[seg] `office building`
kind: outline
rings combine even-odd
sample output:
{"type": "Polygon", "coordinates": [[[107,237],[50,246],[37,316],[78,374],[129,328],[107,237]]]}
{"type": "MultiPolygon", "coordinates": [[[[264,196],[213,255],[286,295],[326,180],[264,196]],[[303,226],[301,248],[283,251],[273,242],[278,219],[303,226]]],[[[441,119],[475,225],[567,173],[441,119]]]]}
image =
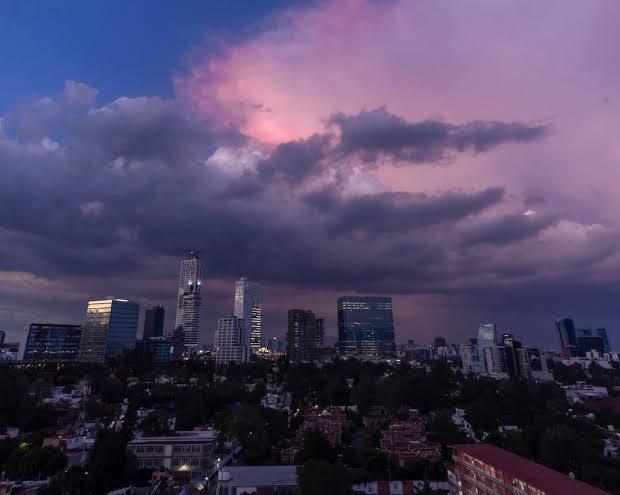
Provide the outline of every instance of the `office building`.
{"type": "Polygon", "coordinates": [[[557,319],[555,323],[559,336],[562,353],[565,358],[569,358],[576,353],[577,348],[576,331],[574,321],[570,318],[557,319]]]}
{"type": "Polygon", "coordinates": [[[273,352],[276,352],[281,353],[285,351],[285,342],[283,338],[277,337],[272,337],[267,339],[266,345],[267,349],[273,352]]]}
{"type": "Polygon", "coordinates": [[[249,351],[244,338],[244,321],[236,316],[231,316],[224,318],[220,318],[214,338],[215,356],[216,364],[227,364],[231,362],[240,363],[247,362],[249,351]]]}
{"type": "Polygon", "coordinates": [[[185,334],[181,326],[174,329],[170,338],[171,342],[171,346],[170,355],[172,361],[178,361],[182,359],[185,352],[185,334]]]}
{"type": "Polygon", "coordinates": [[[552,374],[549,372],[547,362],[544,353],[541,352],[540,349],[534,348],[527,348],[528,359],[532,377],[536,379],[543,380],[552,380],[553,378],[552,374]]]}
{"type": "Polygon", "coordinates": [[[440,348],[444,348],[447,347],[447,343],[445,337],[441,336],[437,336],[436,338],[435,336],[433,343],[433,347],[435,351],[440,348]]]}
{"type": "Polygon", "coordinates": [[[200,315],[202,303],[201,290],[203,275],[203,266],[197,251],[190,251],[188,258],[180,262],[180,270],[175,328],[182,327],[184,335],[184,353],[193,353],[197,351],[200,334],[200,315]]]}
{"type": "Polygon", "coordinates": [[[143,340],[146,340],[152,337],[163,337],[163,331],[165,312],[163,306],[153,306],[152,308],[145,311],[145,315],[143,333],[143,340]]]}
{"type": "Polygon", "coordinates": [[[485,347],[493,347],[497,345],[496,324],[492,323],[487,324],[481,324],[479,328],[477,343],[481,350],[485,347]]]}
{"type": "Polygon", "coordinates": [[[271,494],[278,495],[294,495],[300,493],[297,484],[297,466],[293,465],[276,465],[272,466],[227,466],[219,471],[215,495],[271,494]]]}
{"type": "Polygon", "coordinates": [[[610,495],[608,492],[571,478],[563,474],[495,446],[487,444],[473,444],[469,445],[454,445],[453,450],[453,465],[448,471],[448,477],[450,485],[450,494],[455,495],[592,495],[610,495]]]}
{"type": "Polygon", "coordinates": [[[287,347],[286,348],[290,360],[295,361],[306,361],[315,359],[318,355],[318,350],[323,339],[321,335],[324,331],[324,320],[320,318],[316,318],[313,312],[309,310],[292,309],[288,311],[287,347]]]}
{"type": "Polygon", "coordinates": [[[139,304],[123,299],[109,298],[105,300],[90,301],[88,305],[86,319],[82,334],[79,353],[79,361],[103,364],[106,359],[120,355],[124,349],[133,349],[135,345],[139,315],[139,304]]]}
{"type": "Polygon", "coordinates": [[[3,345],[5,340],[6,334],[6,332],[4,331],[0,331],[0,345],[3,345]]]}
{"type": "Polygon", "coordinates": [[[152,362],[156,364],[168,363],[172,359],[173,343],[172,339],[161,336],[156,337],[151,337],[143,341],[152,362]]]}
{"type": "Polygon", "coordinates": [[[390,357],[395,355],[395,346],[394,329],[391,297],[351,296],[342,296],[337,300],[338,318],[339,351],[343,356],[382,357],[390,357]]]}
{"type": "Polygon", "coordinates": [[[603,339],[601,336],[587,335],[582,336],[578,336],[576,340],[577,340],[577,348],[576,355],[584,357],[588,351],[596,351],[602,355],[605,351],[605,344],[603,339]]]}
{"type": "Polygon", "coordinates": [[[467,344],[461,345],[459,349],[462,361],[462,367],[464,372],[477,374],[485,371],[484,358],[483,356],[481,357],[477,338],[471,338],[467,344]]]}
{"type": "Polygon", "coordinates": [[[608,337],[607,330],[604,328],[599,328],[594,330],[594,336],[597,336],[602,338],[605,352],[611,352],[611,349],[608,337]]]}
{"type": "Polygon", "coordinates": [[[165,470],[179,472],[189,472],[194,478],[206,473],[216,465],[217,459],[216,453],[218,432],[213,430],[205,431],[177,431],[174,436],[150,437],[146,436],[133,439],[127,445],[127,450],[136,456],[139,468],[154,470],[165,470]]]}
{"type": "Polygon", "coordinates": [[[504,334],[502,337],[502,341],[503,345],[501,349],[503,360],[503,370],[511,377],[517,377],[525,379],[529,378],[531,375],[530,362],[528,351],[522,345],[520,341],[515,340],[513,334],[504,334]]]}
{"type": "Polygon", "coordinates": [[[262,285],[249,281],[247,278],[243,277],[235,283],[235,287],[234,316],[244,321],[244,339],[249,349],[255,353],[261,347],[262,319],[262,311],[261,307],[262,301],[262,285]]]}
{"type": "Polygon", "coordinates": [[[21,346],[23,353],[21,359],[25,362],[70,362],[77,361],[78,357],[82,333],[82,325],[72,325],[41,323],[33,323],[26,329],[23,345],[21,346]]]}
{"type": "Polygon", "coordinates": [[[323,348],[325,339],[325,322],[324,318],[315,318],[315,348],[323,348]]]}

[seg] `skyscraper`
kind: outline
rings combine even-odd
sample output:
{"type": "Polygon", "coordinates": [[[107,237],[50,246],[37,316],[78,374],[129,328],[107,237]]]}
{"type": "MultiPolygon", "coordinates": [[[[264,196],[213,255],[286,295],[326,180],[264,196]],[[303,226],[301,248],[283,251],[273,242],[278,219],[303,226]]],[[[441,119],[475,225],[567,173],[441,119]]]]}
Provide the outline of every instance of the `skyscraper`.
{"type": "Polygon", "coordinates": [[[293,309],[288,311],[287,348],[287,354],[292,361],[307,361],[317,358],[319,346],[323,339],[321,336],[324,331],[324,320],[320,318],[317,319],[312,311],[308,310],[293,309]]]}
{"type": "Polygon", "coordinates": [[[602,338],[605,352],[610,352],[611,349],[607,333],[607,330],[604,328],[599,328],[594,330],[594,335],[602,338]]]}
{"type": "Polygon", "coordinates": [[[577,346],[576,331],[574,321],[570,318],[557,319],[555,323],[559,334],[562,352],[565,357],[569,357],[576,352],[577,346]]]}
{"type": "Polygon", "coordinates": [[[244,341],[244,321],[234,316],[223,318],[219,318],[218,323],[214,338],[215,356],[216,364],[227,364],[231,362],[241,363],[247,362],[249,350],[244,341]]]}
{"type": "Polygon", "coordinates": [[[82,325],[71,325],[40,323],[32,323],[26,330],[22,360],[28,362],[66,362],[77,361],[82,333],[82,325]]]}
{"type": "Polygon", "coordinates": [[[492,347],[497,345],[496,324],[492,323],[486,324],[481,324],[479,328],[478,335],[478,345],[481,349],[485,347],[492,347]]]}
{"type": "Polygon", "coordinates": [[[391,297],[363,296],[342,296],[337,300],[338,316],[339,350],[342,355],[349,356],[381,357],[395,355],[395,349],[394,330],[391,297]]]}
{"type": "Polygon", "coordinates": [[[152,309],[147,309],[145,312],[145,316],[143,332],[143,341],[153,337],[163,337],[163,329],[165,313],[163,306],[153,306],[152,309]]]}
{"type": "Polygon", "coordinates": [[[200,312],[202,303],[201,294],[201,289],[203,273],[203,267],[197,251],[190,251],[188,258],[180,262],[180,271],[176,317],[175,322],[175,328],[182,327],[184,336],[184,349],[186,353],[191,353],[196,352],[199,343],[200,325],[200,312]]]}
{"type": "Polygon", "coordinates": [[[503,360],[504,369],[509,376],[514,377],[519,377],[525,379],[529,378],[531,375],[530,360],[528,350],[522,346],[521,342],[514,339],[513,334],[504,334],[502,337],[502,341],[503,345],[501,349],[503,360]]]}
{"type": "Polygon", "coordinates": [[[91,301],[88,304],[86,319],[81,340],[79,354],[79,360],[85,362],[104,363],[106,359],[120,354],[125,349],[133,349],[135,345],[139,313],[139,304],[123,299],[109,298],[105,300],[91,301]]]}
{"type": "Polygon", "coordinates": [[[262,320],[262,311],[261,307],[262,301],[262,286],[258,283],[249,281],[247,278],[243,277],[235,283],[235,291],[234,316],[243,320],[244,330],[244,339],[248,347],[252,352],[256,352],[261,346],[262,320]]]}

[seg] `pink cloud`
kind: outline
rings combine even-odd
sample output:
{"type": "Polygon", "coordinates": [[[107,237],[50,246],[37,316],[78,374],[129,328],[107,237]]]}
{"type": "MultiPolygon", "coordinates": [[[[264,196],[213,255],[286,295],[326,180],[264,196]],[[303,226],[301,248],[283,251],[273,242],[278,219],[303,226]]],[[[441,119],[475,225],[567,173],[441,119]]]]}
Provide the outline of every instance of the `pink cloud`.
{"type": "Polygon", "coordinates": [[[325,119],[335,111],[351,114],[385,105],[389,110],[412,121],[435,117],[454,123],[476,120],[528,121],[541,120],[553,125],[553,135],[536,145],[509,145],[487,154],[461,157],[457,167],[380,167],[374,174],[392,188],[417,191],[506,185],[515,197],[534,189],[579,217],[612,222],[620,211],[620,200],[611,184],[617,183],[620,148],[613,129],[620,128],[620,68],[615,51],[620,44],[620,6],[616,1],[584,2],[575,0],[529,1],[414,2],[408,1],[337,0],[308,8],[287,10],[255,37],[226,49],[219,57],[197,57],[186,73],[174,76],[176,92],[225,122],[239,125],[245,133],[262,142],[274,143],[305,137],[323,129],[325,119]]]}

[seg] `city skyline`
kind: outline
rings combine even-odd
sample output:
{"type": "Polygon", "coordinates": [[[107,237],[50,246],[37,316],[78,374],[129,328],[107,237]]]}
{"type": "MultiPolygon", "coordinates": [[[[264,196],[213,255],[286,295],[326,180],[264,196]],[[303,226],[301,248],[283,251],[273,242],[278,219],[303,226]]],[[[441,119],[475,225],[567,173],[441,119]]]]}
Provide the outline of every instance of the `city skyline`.
{"type": "Polygon", "coordinates": [[[230,288],[241,275],[265,285],[261,317],[265,335],[285,335],[287,309],[308,307],[326,317],[327,335],[336,335],[335,299],[345,294],[392,296],[397,340],[431,341],[436,334],[461,343],[485,320],[542,347],[558,347],[554,320],[568,316],[593,329],[607,327],[612,345],[617,340],[620,257],[620,198],[616,195],[620,73],[613,47],[620,44],[620,12],[616,2],[508,0],[501,10],[490,0],[474,0],[467,6],[433,7],[422,2],[368,0],[231,2],[218,4],[188,0],[181,7],[139,0],[130,6],[93,6],[71,0],[53,8],[26,1],[0,5],[0,53],[5,74],[0,95],[0,246],[0,327],[14,339],[32,322],[82,323],[87,301],[115,294],[135,300],[144,308],[160,304],[166,309],[166,332],[174,325],[177,264],[189,246],[202,250],[210,273],[200,314],[202,343],[210,342],[219,317],[230,313],[230,288]],[[66,26],[67,37],[57,37],[57,26],[66,26]]]}

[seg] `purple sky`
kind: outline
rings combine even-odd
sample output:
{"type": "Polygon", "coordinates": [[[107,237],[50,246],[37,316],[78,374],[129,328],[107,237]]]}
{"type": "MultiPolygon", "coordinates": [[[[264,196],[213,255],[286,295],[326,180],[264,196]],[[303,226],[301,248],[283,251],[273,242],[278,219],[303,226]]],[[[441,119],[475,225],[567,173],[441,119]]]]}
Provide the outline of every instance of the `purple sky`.
{"type": "MultiPolygon", "coordinates": [[[[612,341],[620,323],[619,193],[620,132],[620,4],[615,1],[379,1],[345,0],[273,7],[240,36],[206,27],[174,52],[175,64],[160,62],[171,89],[157,92],[144,78],[144,94],[134,79],[124,97],[109,82],[124,76],[111,70],[95,77],[85,68],[54,72],[55,87],[42,86],[13,96],[0,115],[0,328],[15,332],[31,321],[81,322],[87,300],[112,295],[134,298],[144,306],[163,303],[172,323],[178,260],[188,248],[200,248],[207,267],[203,340],[209,343],[217,318],[231,312],[233,280],[243,275],[266,284],[265,334],[283,335],[289,307],[308,307],[327,317],[329,334],[335,334],[336,296],[355,292],[394,295],[397,340],[429,341],[438,333],[457,343],[475,332],[480,322],[494,321],[533,344],[556,346],[553,319],[572,315],[579,326],[608,326],[612,341]]],[[[148,64],[157,64],[157,54],[149,53],[148,64]]]]}

